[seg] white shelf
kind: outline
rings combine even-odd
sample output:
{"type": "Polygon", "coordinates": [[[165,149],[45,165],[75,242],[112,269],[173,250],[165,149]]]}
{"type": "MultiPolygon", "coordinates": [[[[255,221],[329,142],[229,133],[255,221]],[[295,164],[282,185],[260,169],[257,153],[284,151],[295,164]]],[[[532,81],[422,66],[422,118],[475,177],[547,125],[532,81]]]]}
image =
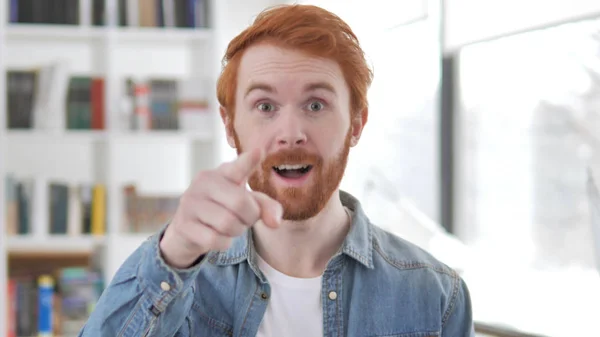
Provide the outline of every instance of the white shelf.
{"type": "Polygon", "coordinates": [[[99,141],[107,139],[107,132],[103,130],[78,130],[58,131],[27,129],[13,129],[11,130],[7,130],[7,137],[9,142],[28,143],[44,143],[50,141],[80,142],[99,141]]]}
{"type": "Polygon", "coordinates": [[[145,42],[173,43],[182,42],[189,42],[208,41],[213,37],[210,29],[200,28],[164,28],[142,27],[122,27],[114,30],[118,42],[138,43],[145,42]]]}
{"type": "Polygon", "coordinates": [[[82,40],[88,42],[101,41],[113,34],[119,42],[139,43],[142,42],[155,42],[159,43],[186,42],[208,40],[212,37],[211,30],[206,28],[172,28],[150,27],[126,27],[110,28],[98,26],[61,25],[43,24],[24,24],[19,23],[6,26],[6,37],[10,40],[46,39],[61,40],[82,40]]]}
{"type": "Polygon", "coordinates": [[[34,237],[26,235],[17,235],[15,236],[8,236],[7,241],[7,250],[8,254],[42,254],[46,255],[67,254],[87,254],[92,253],[95,249],[104,244],[105,238],[102,236],[83,235],[79,236],[57,235],[50,235],[43,237],[34,237]]]}
{"type": "Polygon", "coordinates": [[[90,41],[96,39],[100,39],[106,36],[107,29],[100,27],[88,27],[69,25],[32,24],[10,24],[6,26],[6,36],[8,40],[15,39],[38,39],[43,38],[47,39],[68,40],[81,40],[90,41]]]}
{"type": "Polygon", "coordinates": [[[170,140],[185,141],[198,141],[207,142],[212,141],[213,135],[209,132],[197,132],[178,130],[161,130],[139,131],[117,131],[95,130],[66,130],[60,131],[29,129],[14,129],[6,131],[8,142],[30,143],[64,142],[66,143],[95,142],[112,140],[118,142],[123,142],[166,141],[170,140]]]}
{"type": "Polygon", "coordinates": [[[119,132],[117,131],[108,133],[107,136],[114,139],[118,142],[123,141],[150,141],[159,140],[157,141],[166,140],[201,141],[209,142],[207,141],[212,141],[213,137],[212,133],[208,132],[197,132],[178,130],[152,130],[148,131],[139,131],[119,132]]]}

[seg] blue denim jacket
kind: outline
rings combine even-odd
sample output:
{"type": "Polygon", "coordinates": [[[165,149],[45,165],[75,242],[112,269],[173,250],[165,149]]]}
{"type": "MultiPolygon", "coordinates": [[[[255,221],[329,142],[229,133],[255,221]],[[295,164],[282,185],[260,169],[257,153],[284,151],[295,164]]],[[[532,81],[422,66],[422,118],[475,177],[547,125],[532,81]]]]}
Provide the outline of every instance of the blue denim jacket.
{"type": "MultiPolygon", "coordinates": [[[[340,190],[341,202],[353,212],[352,226],[340,250],[329,262],[323,275],[322,294],[324,336],[377,336],[428,337],[432,336],[455,337],[474,336],[470,298],[466,285],[457,273],[418,247],[371,224],[355,198],[340,190]],[[333,291],[338,296],[329,296],[333,291]]],[[[158,246],[163,229],[140,246],[122,265],[98,302],[96,307],[79,336],[83,337],[100,336],[130,337],[255,336],[269,301],[270,287],[268,281],[257,266],[256,256],[250,231],[235,240],[227,251],[208,253],[191,269],[177,270],[170,267],[162,259],[158,246]]]]}

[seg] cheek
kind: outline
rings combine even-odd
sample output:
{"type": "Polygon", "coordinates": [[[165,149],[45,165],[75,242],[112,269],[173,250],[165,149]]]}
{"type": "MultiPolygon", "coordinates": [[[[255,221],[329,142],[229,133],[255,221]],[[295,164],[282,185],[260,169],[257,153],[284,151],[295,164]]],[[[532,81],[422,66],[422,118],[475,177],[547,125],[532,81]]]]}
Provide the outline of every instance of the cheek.
{"type": "Polygon", "coordinates": [[[312,138],[312,142],[316,148],[319,154],[324,158],[329,158],[336,157],[342,149],[344,145],[345,141],[345,132],[344,135],[331,132],[331,129],[326,132],[315,132],[312,138]]]}
{"type": "Polygon", "coordinates": [[[256,128],[253,128],[248,124],[242,126],[237,124],[234,128],[234,133],[235,141],[237,146],[242,148],[244,151],[248,149],[255,148],[259,147],[264,149],[265,144],[262,138],[261,138],[264,133],[263,131],[257,132],[256,128]]]}
{"type": "Polygon", "coordinates": [[[314,137],[318,137],[323,143],[330,144],[333,149],[337,149],[342,146],[346,138],[351,127],[349,120],[336,116],[336,118],[332,118],[323,123],[319,123],[315,124],[315,128],[313,133],[314,137]]]}
{"type": "Polygon", "coordinates": [[[273,144],[276,140],[279,128],[277,124],[269,121],[259,120],[260,121],[247,119],[248,120],[236,120],[235,126],[235,130],[239,140],[242,144],[246,146],[250,145],[255,147],[260,146],[264,148],[269,144],[273,144]]]}

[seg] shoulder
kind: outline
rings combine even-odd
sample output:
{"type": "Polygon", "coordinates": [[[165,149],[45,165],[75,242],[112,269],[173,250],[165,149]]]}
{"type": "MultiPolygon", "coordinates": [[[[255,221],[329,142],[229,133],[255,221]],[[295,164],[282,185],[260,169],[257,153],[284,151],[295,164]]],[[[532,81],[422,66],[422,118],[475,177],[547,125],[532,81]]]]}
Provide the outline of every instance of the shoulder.
{"type": "Polygon", "coordinates": [[[411,299],[413,303],[427,303],[432,306],[441,305],[440,310],[442,325],[446,326],[454,317],[465,318],[470,314],[470,296],[466,285],[463,279],[455,270],[448,266],[420,247],[400,237],[369,223],[372,233],[373,259],[378,279],[383,274],[390,283],[388,289],[397,289],[394,285],[403,285],[397,291],[402,294],[402,298],[411,299]]]}
{"type": "Polygon", "coordinates": [[[458,281],[459,276],[457,272],[436,258],[431,254],[422,248],[414,244],[409,241],[387,231],[369,222],[370,229],[372,233],[372,243],[375,256],[378,256],[389,267],[399,271],[412,270],[421,270],[428,271],[426,274],[431,276],[458,281]]]}

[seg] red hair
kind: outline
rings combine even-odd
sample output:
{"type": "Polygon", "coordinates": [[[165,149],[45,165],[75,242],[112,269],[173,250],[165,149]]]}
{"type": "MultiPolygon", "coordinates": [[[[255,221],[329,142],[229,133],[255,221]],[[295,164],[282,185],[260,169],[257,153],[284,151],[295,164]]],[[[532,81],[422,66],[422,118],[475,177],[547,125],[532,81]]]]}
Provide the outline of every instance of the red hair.
{"type": "Polygon", "coordinates": [[[340,18],[327,10],[311,5],[282,5],[266,9],[257,16],[252,25],[243,31],[230,42],[222,61],[223,68],[217,84],[217,96],[220,104],[227,110],[229,115],[233,117],[233,111],[235,107],[235,95],[237,84],[237,74],[241,58],[245,50],[257,42],[268,41],[284,47],[302,51],[312,56],[327,58],[335,61],[339,64],[350,91],[352,116],[368,107],[367,96],[367,91],[372,81],[373,75],[372,71],[368,66],[362,49],[356,36],[348,25],[340,18]]]}

